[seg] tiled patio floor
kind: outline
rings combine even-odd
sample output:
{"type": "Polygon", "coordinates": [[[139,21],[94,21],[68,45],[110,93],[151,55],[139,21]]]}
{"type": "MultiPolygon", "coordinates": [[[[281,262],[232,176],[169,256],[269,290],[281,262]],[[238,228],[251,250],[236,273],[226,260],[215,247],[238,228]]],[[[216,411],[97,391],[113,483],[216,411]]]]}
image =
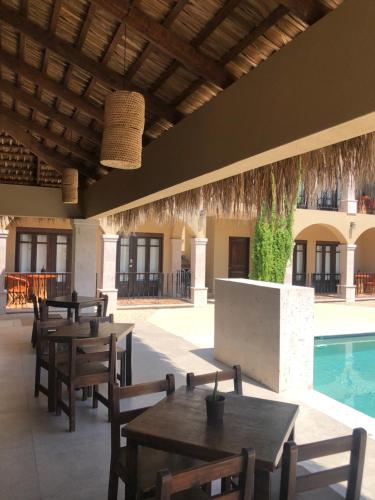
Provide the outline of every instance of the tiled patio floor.
{"type": "MultiPolygon", "coordinates": [[[[91,409],[89,402],[78,402],[77,429],[75,433],[67,432],[68,424],[66,416],[57,417],[47,412],[46,398],[42,395],[36,400],[33,395],[34,371],[34,354],[29,342],[32,322],[32,315],[0,315],[0,381],[2,398],[0,404],[0,500],[76,500],[80,499],[101,500],[106,499],[110,448],[110,430],[104,408],[99,406],[98,410],[91,409]]],[[[177,309],[166,319],[165,313],[146,318],[137,317],[134,341],[134,380],[139,382],[163,377],[168,372],[175,373],[177,386],[184,383],[186,371],[204,372],[221,366],[213,360],[209,341],[195,342],[200,338],[199,329],[211,329],[211,310],[203,320],[202,313],[193,309],[177,309]],[[186,314],[189,314],[190,323],[186,326],[186,314]],[[190,341],[185,340],[191,331],[190,341]]],[[[296,442],[303,442],[348,433],[346,427],[306,405],[302,405],[296,428],[296,442]]],[[[363,494],[366,499],[375,499],[375,443],[369,439],[363,494]]],[[[277,399],[281,397],[249,381],[245,381],[245,394],[277,399]]],[[[117,321],[129,315],[132,311],[117,312],[117,321]]],[[[118,498],[124,498],[122,486],[118,498]]],[[[298,400],[288,395],[288,401],[298,400]]],[[[328,498],[338,498],[335,492],[328,498]]]]}

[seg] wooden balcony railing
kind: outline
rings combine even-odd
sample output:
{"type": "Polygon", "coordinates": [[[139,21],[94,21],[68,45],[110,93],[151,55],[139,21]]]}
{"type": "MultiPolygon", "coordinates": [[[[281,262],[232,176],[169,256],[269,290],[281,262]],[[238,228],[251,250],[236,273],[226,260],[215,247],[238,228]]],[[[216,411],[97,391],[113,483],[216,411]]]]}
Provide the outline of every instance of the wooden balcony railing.
{"type": "Polygon", "coordinates": [[[116,286],[119,298],[152,298],[165,297],[190,298],[190,294],[191,274],[190,270],[182,270],[174,273],[138,273],[134,272],[126,273],[116,273],[116,286]]]}

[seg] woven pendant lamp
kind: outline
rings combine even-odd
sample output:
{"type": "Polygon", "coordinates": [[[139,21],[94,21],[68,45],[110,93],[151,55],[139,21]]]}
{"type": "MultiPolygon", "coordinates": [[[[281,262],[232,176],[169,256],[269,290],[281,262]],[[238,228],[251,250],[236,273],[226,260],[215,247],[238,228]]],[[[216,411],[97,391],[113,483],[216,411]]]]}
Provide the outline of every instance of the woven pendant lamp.
{"type": "Polygon", "coordinates": [[[64,204],[78,204],[78,170],[74,168],[66,168],[63,170],[62,181],[62,200],[64,204]]]}
{"type": "Polygon", "coordinates": [[[141,93],[124,90],[118,90],[107,96],[105,103],[104,127],[101,150],[101,156],[100,163],[104,166],[121,169],[136,169],[141,167],[142,151],[142,135],[144,130],[145,118],[145,100],[141,93]]]}

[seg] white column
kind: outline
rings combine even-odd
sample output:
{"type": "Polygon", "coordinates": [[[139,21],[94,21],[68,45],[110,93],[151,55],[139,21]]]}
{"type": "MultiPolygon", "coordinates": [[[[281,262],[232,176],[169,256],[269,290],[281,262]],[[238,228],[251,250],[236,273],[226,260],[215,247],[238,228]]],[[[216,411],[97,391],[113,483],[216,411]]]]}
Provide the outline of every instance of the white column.
{"type": "Polygon", "coordinates": [[[357,203],[355,191],[355,183],[354,179],[351,175],[347,183],[341,186],[341,192],[340,211],[345,212],[349,215],[353,215],[357,214],[357,203]]]}
{"type": "Polygon", "coordinates": [[[171,253],[170,273],[175,273],[181,270],[181,261],[182,249],[181,251],[182,245],[182,239],[180,238],[171,238],[170,241],[171,249],[170,247],[171,253]]]}
{"type": "Polygon", "coordinates": [[[355,300],[354,270],[354,263],[356,244],[340,244],[340,276],[341,274],[340,284],[338,287],[338,292],[339,296],[343,298],[348,302],[354,302],[355,300]]]}
{"type": "Polygon", "coordinates": [[[4,230],[0,229],[0,314],[5,312],[6,305],[7,301],[7,291],[5,288],[5,283],[6,261],[6,247],[8,234],[8,230],[4,230]]]}
{"type": "Polygon", "coordinates": [[[73,259],[72,263],[73,279],[73,288],[77,291],[79,295],[86,296],[96,296],[97,290],[97,237],[99,224],[99,220],[93,220],[73,219],[73,225],[74,229],[73,234],[73,259]]]}
{"type": "Polygon", "coordinates": [[[207,238],[199,237],[191,239],[191,273],[192,271],[191,280],[191,300],[195,306],[207,305],[207,287],[205,286],[206,270],[206,254],[207,238]]]}
{"type": "Polygon", "coordinates": [[[116,288],[116,271],[117,249],[117,244],[119,236],[115,234],[103,234],[102,237],[103,241],[102,252],[102,288],[98,291],[108,295],[109,300],[108,303],[107,315],[115,312],[117,308],[117,303],[118,291],[116,288]]]}

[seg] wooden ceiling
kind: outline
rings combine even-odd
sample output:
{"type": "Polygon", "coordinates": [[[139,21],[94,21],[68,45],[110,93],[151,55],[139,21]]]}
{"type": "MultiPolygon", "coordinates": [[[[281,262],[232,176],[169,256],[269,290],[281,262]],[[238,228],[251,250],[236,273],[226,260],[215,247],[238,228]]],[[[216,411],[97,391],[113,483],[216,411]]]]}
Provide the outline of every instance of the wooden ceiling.
{"type": "Polygon", "coordinates": [[[81,185],[93,183],[109,172],[99,164],[100,143],[103,125],[103,108],[106,95],[116,89],[128,88],[142,92],[146,100],[146,124],[144,138],[145,145],[182,120],[283,47],[311,25],[340,4],[342,0],[188,0],[32,0],[0,0],[0,124],[3,134],[0,138],[0,182],[60,186],[62,169],[74,166],[80,171],[81,185]],[[16,147],[19,157],[13,158],[11,149],[16,147]]]}

